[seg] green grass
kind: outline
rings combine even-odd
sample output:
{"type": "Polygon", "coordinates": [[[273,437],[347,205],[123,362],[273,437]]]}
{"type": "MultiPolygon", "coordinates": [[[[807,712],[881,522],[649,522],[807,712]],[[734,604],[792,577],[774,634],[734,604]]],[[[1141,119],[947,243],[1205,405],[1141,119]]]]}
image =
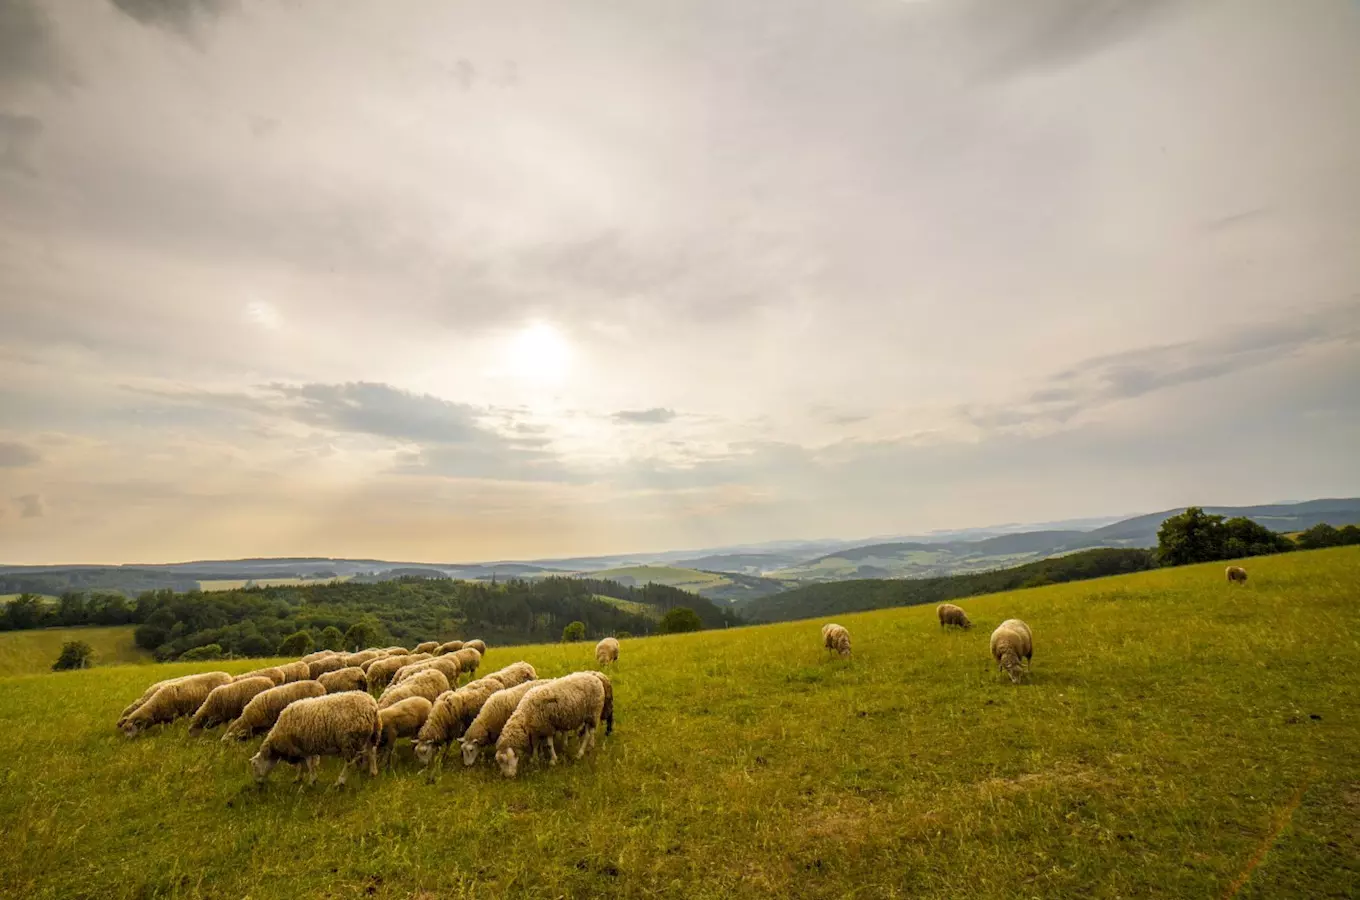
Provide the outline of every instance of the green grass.
{"type": "Polygon", "coordinates": [[[637,601],[617,598],[599,594],[594,594],[594,599],[629,613],[645,617],[654,620],[659,620],[662,614],[658,607],[637,601]]]}
{"type": "Polygon", "coordinates": [[[623,567],[588,573],[591,578],[614,580],[628,585],[630,579],[638,586],[650,583],[670,586],[697,592],[701,590],[720,587],[731,584],[731,580],[724,575],[679,567],[638,565],[623,567]]]}
{"type": "MultiPolygon", "coordinates": [[[[1249,584],[1229,587],[1219,564],[1145,573],[961,600],[978,627],[968,632],[941,632],[928,606],[840,616],[854,637],[853,660],[830,660],[820,648],[819,620],[623,642],[616,671],[617,727],[586,760],[503,780],[490,768],[451,765],[429,784],[404,753],[394,772],[338,790],[294,788],[282,769],[262,791],[250,785],[245,761],[255,748],[187,737],[183,723],[129,743],[111,728],[118,713],[152,678],[215,667],[180,664],[0,679],[0,896],[20,898],[436,898],[532,897],[1183,898],[1236,897],[1354,897],[1360,887],[1360,547],[1248,560],[1249,584]],[[998,675],[986,652],[990,628],[1011,615],[1027,619],[1036,636],[1032,678],[1017,688],[998,675]]],[[[525,657],[548,676],[591,665],[591,643],[490,649],[487,668],[525,657]]],[[[321,776],[333,781],[339,764],[331,759],[321,776]]]]}
{"type": "MultiPolygon", "coordinates": [[[[110,627],[92,626],[73,628],[54,628],[0,632],[0,677],[44,672],[48,671],[60,654],[63,642],[80,639],[93,646],[95,667],[132,663],[152,663],[151,654],[137,647],[133,638],[134,626],[118,626],[110,627]]],[[[144,672],[137,677],[146,677],[144,672]]]]}
{"type": "MultiPolygon", "coordinates": [[[[12,602],[22,595],[18,593],[11,593],[9,594],[0,594],[0,607],[12,602]]],[[[50,604],[56,604],[60,599],[54,595],[42,594],[37,594],[38,597],[50,604]]]]}

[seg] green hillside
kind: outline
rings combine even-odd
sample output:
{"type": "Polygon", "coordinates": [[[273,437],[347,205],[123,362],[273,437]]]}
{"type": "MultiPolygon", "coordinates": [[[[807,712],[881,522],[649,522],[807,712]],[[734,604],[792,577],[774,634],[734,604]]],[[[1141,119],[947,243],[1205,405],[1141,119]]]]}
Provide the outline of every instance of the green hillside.
{"type": "Polygon", "coordinates": [[[650,583],[686,590],[711,600],[732,603],[756,599],[783,591],[790,583],[767,578],[730,573],[718,573],[672,566],[650,565],[636,565],[588,573],[589,578],[611,580],[628,587],[641,586],[650,583]]]}
{"type": "Polygon", "coordinates": [[[98,666],[151,662],[151,655],[136,646],[133,638],[134,626],[50,628],[23,631],[0,631],[0,677],[14,675],[47,672],[60,654],[63,642],[80,639],[94,648],[93,665],[98,666]]]}
{"type": "MultiPolygon", "coordinates": [[[[258,790],[245,774],[249,747],[187,737],[183,723],[130,742],[111,728],[119,710],[153,678],[213,667],[181,664],[0,679],[0,757],[6,761],[5,790],[0,791],[0,894],[23,898],[375,898],[570,897],[827,898],[1350,897],[1360,895],[1360,679],[1353,677],[1360,623],[1360,547],[1248,559],[1248,585],[1226,585],[1220,564],[1186,567],[973,598],[963,603],[978,626],[969,632],[941,631],[929,606],[837,616],[853,635],[853,659],[832,661],[820,647],[819,620],[624,641],[614,677],[618,726],[584,761],[530,767],[510,782],[485,765],[469,770],[452,761],[430,783],[404,751],[393,770],[338,791],[290,786],[286,770],[258,790]],[[998,675],[986,651],[990,628],[1012,615],[1028,620],[1036,636],[1032,672],[1019,688],[998,675]]],[[[485,667],[527,658],[548,676],[591,665],[589,642],[490,649],[485,667]]],[[[321,778],[333,781],[340,764],[326,759],[321,778]]]]}

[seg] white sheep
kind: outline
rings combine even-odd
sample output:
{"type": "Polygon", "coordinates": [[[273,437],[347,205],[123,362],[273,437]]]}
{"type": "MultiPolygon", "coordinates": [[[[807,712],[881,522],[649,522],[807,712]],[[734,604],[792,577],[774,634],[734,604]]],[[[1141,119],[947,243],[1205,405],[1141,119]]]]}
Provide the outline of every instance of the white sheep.
{"type": "Polygon", "coordinates": [[[502,730],[496,745],[496,761],[504,777],[515,777],[521,759],[532,755],[539,746],[545,747],[550,757],[550,764],[556,765],[554,738],[560,733],[579,733],[582,738],[575,755],[579,759],[592,747],[603,710],[605,693],[603,682],[594,672],[577,672],[531,689],[522,699],[502,730]]]}
{"type": "Polygon", "coordinates": [[[479,639],[473,639],[473,640],[465,642],[463,646],[472,648],[478,651],[481,656],[485,656],[487,652],[487,646],[485,642],[479,639]]]}
{"type": "Polygon", "coordinates": [[[337,653],[330,653],[325,656],[307,661],[308,671],[308,679],[317,680],[321,675],[344,668],[346,655],[337,653]]]}
{"type": "Polygon", "coordinates": [[[291,683],[300,681],[311,680],[310,673],[309,664],[301,661],[294,662],[285,664],[278,667],[285,675],[285,683],[291,683]]]}
{"type": "Polygon", "coordinates": [[[232,682],[232,676],[224,672],[210,672],[173,680],[157,689],[152,696],[125,718],[123,730],[128,737],[132,737],[154,725],[168,723],[180,717],[193,715],[203,703],[214,688],[232,682]]]}
{"type": "Polygon", "coordinates": [[[538,679],[537,674],[533,666],[525,661],[518,661],[488,674],[484,678],[492,678],[499,681],[506,687],[512,687],[523,682],[538,679]]]}
{"type": "Polygon", "coordinates": [[[276,686],[270,678],[263,676],[256,676],[246,679],[237,679],[212,689],[202,704],[194,714],[187,732],[192,736],[222,724],[227,724],[239,717],[245,707],[255,696],[276,686]]]}
{"type": "Polygon", "coordinates": [[[297,767],[299,780],[306,772],[309,785],[316,781],[316,768],[322,755],[336,755],[345,761],[336,785],[344,785],[350,764],[367,758],[370,776],[377,776],[377,747],[382,734],[378,703],[367,693],[348,691],[293,702],[283,709],[258,751],[250,760],[250,768],[256,783],[263,783],[274,766],[281,760],[297,767]]]}
{"type": "Polygon", "coordinates": [[[613,637],[605,637],[597,643],[595,650],[595,654],[598,664],[602,667],[610,663],[617,662],[619,655],[620,646],[618,640],[613,637]]]}
{"type": "Polygon", "coordinates": [[[265,667],[234,676],[235,681],[242,681],[249,678],[262,676],[268,678],[273,682],[275,686],[285,683],[287,676],[281,667],[265,667]]]}
{"type": "Polygon", "coordinates": [[[368,687],[367,679],[363,670],[356,666],[350,666],[321,674],[316,680],[325,687],[328,693],[336,693],[346,691],[367,691],[368,687]]]}
{"type": "Polygon", "coordinates": [[[440,641],[427,641],[418,644],[414,649],[414,653],[434,653],[440,648],[440,641]]]}
{"type": "Polygon", "coordinates": [[[837,624],[830,623],[823,626],[822,633],[825,648],[834,652],[843,658],[849,657],[851,653],[850,637],[847,629],[837,624]]]}
{"type": "Polygon", "coordinates": [[[398,685],[413,675],[428,669],[436,669],[444,673],[451,686],[456,685],[461,671],[458,660],[452,656],[441,656],[408,664],[397,671],[390,682],[391,685],[398,685]]]}
{"type": "Polygon", "coordinates": [[[395,684],[386,689],[379,698],[378,703],[380,710],[413,696],[422,696],[433,702],[438,696],[450,689],[450,684],[444,673],[436,669],[427,669],[413,675],[400,684],[395,684]]]}
{"type": "Polygon", "coordinates": [[[430,700],[419,696],[413,696],[379,710],[382,733],[378,747],[387,749],[389,763],[395,753],[395,742],[401,738],[415,738],[426,721],[433,706],[430,700]]]}
{"type": "Polygon", "coordinates": [[[479,667],[482,655],[476,648],[466,644],[462,648],[446,656],[456,661],[461,673],[472,675],[479,667]]]}
{"type": "Polygon", "coordinates": [[[304,680],[291,682],[262,692],[249,701],[243,709],[239,717],[229,725],[223,736],[222,741],[245,741],[260,733],[268,731],[276,722],[283,709],[297,700],[323,696],[327,693],[319,681],[304,680]]]}
{"type": "Polygon", "coordinates": [[[469,767],[475,763],[483,746],[494,745],[506,723],[525,694],[534,687],[548,683],[550,678],[526,682],[492,693],[467,729],[460,742],[464,764],[469,767]]]}
{"type": "Polygon", "coordinates": [[[462,648],[465,644],[460,640],[453,640],[441,644],[435,652],[437,655],[441,655],[454,652],[462,648]]]}
{"type": "Polygon", "coordinates": [[[1032,634],[1026,623],[1018,619],[1007,619],[992,634],[990,644],[991,653],[1001,669],[1005,671],[1014,683],[1019,683],[1023,672],[1021,660],[1029,661],[1032,657],[1032,634]]]}
{"type": "Polygon", "coordinates": [[[430,714],[417,736],[414,752],[423,765],[429,765],[437,751],[443,751],[453,741],[461,738],[487,701],[494,693],[508,687],[495,677],[486,677],[471,682],[456,690],[447,691],[436,698],[430,714]]]}

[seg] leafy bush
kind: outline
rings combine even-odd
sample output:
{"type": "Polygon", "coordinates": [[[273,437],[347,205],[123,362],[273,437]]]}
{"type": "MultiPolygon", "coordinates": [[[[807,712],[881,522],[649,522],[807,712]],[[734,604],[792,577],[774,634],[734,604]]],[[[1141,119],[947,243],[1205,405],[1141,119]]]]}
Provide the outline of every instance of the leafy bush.
{"type": "Polygon", "coordinates": [[[300,657],[313,652],[314,643],[310,633],[303,631],[297,631],[283,640],[278,646],[277,655],[285,657],[300,657]]]}
{"type": "Polygon", "coordinates": [[[192,648],[179,655],[180,661],[196,661],[221,659],[223,656],[223,651],[221,646],[217,644],[208,644],[192,648]]]}
{"type": "Polygon", "coordinates": [[[686,607],[674,607],[663,616],[658,629],[663,633],[677,633],[697,631],[703,628],[703,623],[693,609],[686,607]]]}
{"type": "Polygon", "coordinates": [[[571,642],[584,640],[586,636],[586,627],[584,623],[579,621],[573,621],[566,626],[563,630],[562,637],[562,642],[571,642]]]}
{"type": "Polygon", "coordinates": [[[337,628],[333,625],[329,625],[321,632],[320,641],[320,649],[338,651],[344,649],[344,634],[337,628]]]}
{"type": "Polygon", "coordinates": [[[78,641],[68,641],[63,644],[58,660],[53,664],[52,669],[58,671],[89,668],[92,664],[93,649],[87,642],[78,641]]]}

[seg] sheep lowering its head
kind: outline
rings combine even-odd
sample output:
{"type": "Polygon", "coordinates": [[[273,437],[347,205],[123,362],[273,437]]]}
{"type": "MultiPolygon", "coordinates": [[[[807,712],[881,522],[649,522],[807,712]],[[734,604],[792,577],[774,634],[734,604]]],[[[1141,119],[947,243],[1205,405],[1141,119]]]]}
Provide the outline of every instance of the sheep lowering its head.
{"type": "Polygon", "coordinates": [[[1228,566],[1226,569],[1226,577],[1229,584],[1238,583],[1245,584],[1247,580],[1247,572],[1243,567],[1237,566],[1228,566]]]}
{"type": "Polygon", "coordinates": [[[952,604],[946,603],[937,606],[937,613],[941,627],[954,626],[966,629],[971,628],[972,624],[962,607],[952,604]]]}
{"type": "Polygon", "coordinates": [[[1026,623],[1018,619],[1009,619],[1002,623],[992,634],[990,644],[991,653],[1001,669],[1005,671],[1014,683],[1018,684],[1023,674],[1022,660],[1028,662],[1032,657],[1032,634],[1026,623]]]}
{"type": "Polygon", "coordinates": [[[250,769],[257,783],[263,783],[274,766],[281,761],[295,765],[300,780],[305,770],[311,784],[315,782],[317,765],[322,755],[340,756],[345,762],[336,785],[344,785],[349,765],[367,759],[371,776],[377,776],[377,746],[382,734],[378,703],[367,693],[348,691],[294,702],[284,709],[259,750],[250,760],[250,769]]]}
{"type": "Polygon", "coordinates": [[[825,649],[831,650],[843,658],[848,658],[851,653],[850,637],[847,629],[837,624],[831,623],[823,626],[822,631],[825,649]]]}
{"type": "Polygon", "coordinates": [[[620,646],[618,640],[613,637],[606,637],[597,643],[595,650],[595,654],[598,664],[602,666],[618,661],[620,646]]]}
{"type": "Polygon", "coordinates": [[[582,739],[575,754],[578,759],[593,746],[597,727],[603,712],[605,693],[604,684],[595,672],[578,672],[533,688],[523,697],[503,729],[496,745],[496,761],[504,777],[515,777],[521,759],[533,754],[540,746],[548,751],[552,765],[557,762],[553,739],[559,734],[578,733],[582,739]]]}

